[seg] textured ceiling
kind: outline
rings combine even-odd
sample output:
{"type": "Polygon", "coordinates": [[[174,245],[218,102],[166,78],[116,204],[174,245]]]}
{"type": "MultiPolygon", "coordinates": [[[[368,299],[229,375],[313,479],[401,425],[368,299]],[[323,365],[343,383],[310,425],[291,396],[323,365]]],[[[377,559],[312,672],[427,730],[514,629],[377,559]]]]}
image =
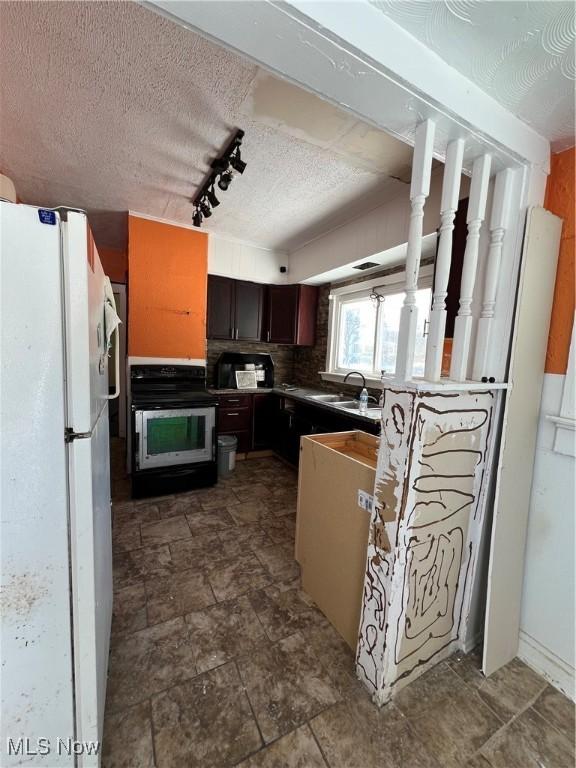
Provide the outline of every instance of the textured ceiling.
{"type": "Polygon", "coordinates": [[[249,62],[134,3],[50,2],[0,2],[0,169],[13,178],[22,201],[46,206],[67,205],[88,209],[98,243],[119,247],[125,243],[125,220],[119,212],[130,210],[189,224],[192,212],[190,199],[206,174],[209,160],[221,151],[236,126],[247,131],[242,153],[249,166],[242,177],[237,177],[204,228],[265,246],[289,250],[399,193],[408,181],[411,149],[304,91],[267,74],[249,62]]]}
{"type": "Polygon", "coordinates": [[[574,3],[533,0],[528,2],[491,0],[371,0],[376,7],[507,108],[549,140],[555,152],[574,145],[574,101],[576,20],[574,3]]]}

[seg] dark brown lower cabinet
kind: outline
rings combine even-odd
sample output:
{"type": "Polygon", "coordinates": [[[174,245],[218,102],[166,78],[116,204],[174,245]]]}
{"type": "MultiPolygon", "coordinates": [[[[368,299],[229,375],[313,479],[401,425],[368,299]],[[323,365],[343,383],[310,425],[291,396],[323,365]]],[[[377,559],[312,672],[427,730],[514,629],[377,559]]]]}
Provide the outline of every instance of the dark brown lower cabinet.
{"type": "Polygon", "coordinates": [[[229,394],[219,396],[218,421],[217,435],[235,435],[238,440],[238,452],[245,452],[269,449],[272,445],[276,423],[276,418],[279,408],[279,398],[275,395],[268,393],[243,394],[245,393],[229,394]]]}
{"type": "Polygon", "coordinates": [[[271,448],[273,444],[280,404],[280,400],[278,396],[273,394],[255,394],[253,402],[253,438],[252,442],[254,450],[265,450],[271,448]]]}

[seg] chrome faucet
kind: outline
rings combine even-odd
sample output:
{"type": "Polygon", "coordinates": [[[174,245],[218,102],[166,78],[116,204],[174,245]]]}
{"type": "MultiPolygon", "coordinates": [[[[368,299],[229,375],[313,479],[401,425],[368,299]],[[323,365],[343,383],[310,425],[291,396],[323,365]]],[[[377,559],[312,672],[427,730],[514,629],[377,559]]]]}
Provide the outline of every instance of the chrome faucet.
{"type": "Polygon", "coordinates": [[[362,379],[362,387],[365,388],[366,386],[366,381],[365,377],[361,372],[355,371],[349,371],[345,376],[342,383],[345,383],[350,376],[352,375],[356,375],[361,377],[362,379]]]}

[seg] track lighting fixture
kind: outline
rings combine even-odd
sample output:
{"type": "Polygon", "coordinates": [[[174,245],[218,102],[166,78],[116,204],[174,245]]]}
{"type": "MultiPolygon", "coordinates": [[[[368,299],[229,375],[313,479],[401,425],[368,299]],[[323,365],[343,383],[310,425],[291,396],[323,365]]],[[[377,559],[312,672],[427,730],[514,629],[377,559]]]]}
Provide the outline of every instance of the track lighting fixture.
{"type": "Polygon", "coordinates": [[[221,174],[218,183],[218,187],[223,191],[227,190],[232,180],[233,176],[230,170],[226,170],[225,172],[221,174]]]}
{"type": "Polygon", "coordinates": [[[235,173],[243,174],[247,164],[241,158],[240,148],[245,131],[238,129],[220,157],[213,160],[211,164],[212,169],[192,201],[195,208],[193,219],[194,226],[200,227],[204,218],[209,218],[213,212],[213,208],[217,207],[220,203],[215,193],[215,184],[222,191],[226,191],[229,187],[235,173]]]}
{"type": "Polygon", "coordinates": [[[246,163],[241,160],[241,155],[239,145],[235,152],[230,158],[230,164],[234,170],[238,172],[239,174],[243,174],[246,167],[246,163]]]}
{"type": "Polygon", "coordinates": [[[208,218],[212,215],[212,211],[208,203],[204,201],[202,201],[199,205],[200,210],[204,218],[208,218]]]}
{"type": "Polygon", "coordinates": [[[208,201],[211,207],[213,208],[217,207],[220,203],[214,191],[214,186],[207,190],[206,195],[208,201]]]}

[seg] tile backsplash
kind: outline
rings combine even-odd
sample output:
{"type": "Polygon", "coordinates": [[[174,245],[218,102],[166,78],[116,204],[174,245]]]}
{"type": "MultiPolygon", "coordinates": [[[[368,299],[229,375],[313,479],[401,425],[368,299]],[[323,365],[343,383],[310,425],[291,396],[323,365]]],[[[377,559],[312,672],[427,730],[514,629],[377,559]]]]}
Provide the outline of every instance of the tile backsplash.
{"type": "Polygon", "coordinates": [[[214,385],[214,370],[216,362],[223,352],[255,353],[271,354],[274,365],[274,379],[275,385],[294,382],[294,354],[296,347],[289,345],[278,345],[259,342],[223,341],[207,339],[207,377],[209,386],[214,385]]]}

